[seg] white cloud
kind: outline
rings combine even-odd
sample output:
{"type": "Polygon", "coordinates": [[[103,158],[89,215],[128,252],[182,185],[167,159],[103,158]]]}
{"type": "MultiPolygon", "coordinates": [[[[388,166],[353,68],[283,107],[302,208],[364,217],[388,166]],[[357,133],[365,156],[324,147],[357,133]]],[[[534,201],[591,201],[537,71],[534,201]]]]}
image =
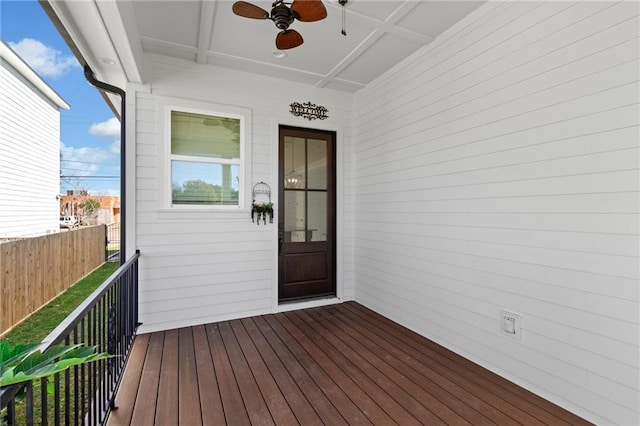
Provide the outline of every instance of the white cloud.
{"type": "Polygon", "coordinates": [[[89,129],[89,133],[96,136],[107,137],[107,138],[120,137],[121,132],[121,128],[119,120],[114,117],[106,121],[101,122],[92,124],[89,129]]]}
{"type": "Polygon", "coordinates": [[[115,140],[117,141],[114,141],[110,144],[109,149],[110,152],[115,155],[120,155],[120,149],[121,147],[120,140],[115,140]]]}
{"type": "Polygon", "coordinates": [[[62,174],[69,176],[89,176],[94,174],[99,171],[102,164],[113,159],[116,155],[112,151],[99,148],[85,147],[75,147],[67,146],[61,142],[62,161],[62,174]]]}
{"type": "Polygon", "coordinates": [[[65,54],[34,39],[24,38],[17,43],[9,42],[10,47],[33,69],[42,76],[55,78],[63,75],[75,67],[80,67],[80,65],[74,56],[65,54]]]}

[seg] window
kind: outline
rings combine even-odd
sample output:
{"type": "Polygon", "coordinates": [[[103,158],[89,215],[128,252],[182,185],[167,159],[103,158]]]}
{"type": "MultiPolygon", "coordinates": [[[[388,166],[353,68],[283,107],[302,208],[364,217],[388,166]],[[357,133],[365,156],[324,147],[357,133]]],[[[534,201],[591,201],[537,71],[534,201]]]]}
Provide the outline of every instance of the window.
{"type": "Polygon", "coordinates": [[[243,164],[245,124],[245,115],[221,113],[211,113],[204,111],[170,107],[167,110],[170,116],[166,118],[170,122],[169,165],[171,186],[170,193],[171,206],[198,206],[243,207],[243,164]]]}

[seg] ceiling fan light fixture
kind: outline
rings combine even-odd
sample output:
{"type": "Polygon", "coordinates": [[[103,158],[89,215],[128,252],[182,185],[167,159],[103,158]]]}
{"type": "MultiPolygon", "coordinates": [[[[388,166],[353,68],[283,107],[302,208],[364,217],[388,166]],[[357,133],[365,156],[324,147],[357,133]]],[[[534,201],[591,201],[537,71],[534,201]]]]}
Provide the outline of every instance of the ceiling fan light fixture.
{"type": "Polygon", "coordinates": [[[321,20],[327,17],[327,12],[322,0],[294,0],[290,3],[285,3],[285,0],[277,0],[273,2],[271,11],[269,12],[255,5],[241,0],[234,3],[232,7],[233,13],[239,16],[253,19],[272,20],[278,29],[281,30],[276,37],[276,46],[279,50],[295,48],[303,44],[303,37],[296,31],[288,27],[296,20],[303,22],[312,22],[321,20]]]}

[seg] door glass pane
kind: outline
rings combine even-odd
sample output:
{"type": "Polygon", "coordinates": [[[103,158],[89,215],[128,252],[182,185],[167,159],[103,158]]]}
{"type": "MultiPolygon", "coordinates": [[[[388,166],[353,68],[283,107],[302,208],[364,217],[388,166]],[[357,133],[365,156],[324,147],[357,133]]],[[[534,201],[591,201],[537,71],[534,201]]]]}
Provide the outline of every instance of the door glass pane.
{"type": "Polygon", "coordinates": [[[292,137],[286,136],[284,139],[284,184],[285,188],[304,188],[305,186],[306,171],[305,162],[306,153],[305,140],[304,138],[292,137]]]}
{"type": "Polygon", "coordinates": [[[325,140],[309,139],[307,144],[308,148],[308,189],[327,189],[327,161],[326,146],[327,142],[325,140]]]}
{"type": "Polygon", "coordinates": [[[285,242],[306,242],[305,204],[305,191],[285,190],[284,220],[285,242]]]}
{"type": "Polygon", "coordinates": [[[307,232],[308,241],[327,241],[327,197],[326,192],[310,192],[308,194],[308,234],[307,232]]]}

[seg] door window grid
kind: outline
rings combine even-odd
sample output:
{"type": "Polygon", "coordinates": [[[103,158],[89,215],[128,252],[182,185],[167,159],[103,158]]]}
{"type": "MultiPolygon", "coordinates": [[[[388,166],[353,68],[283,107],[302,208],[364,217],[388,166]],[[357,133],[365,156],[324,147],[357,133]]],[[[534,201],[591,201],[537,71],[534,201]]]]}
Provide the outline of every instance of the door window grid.
{"type": "Polygon", "coordinates": [[[327,170],[326,156],[327,152],[326,141],[286,136],[284,140],[285,157],[284,162],[285,167],[284,182],[285,191],[284,216],[285,242],[301,242],[326,241],[327,237],[327,170]]]}

